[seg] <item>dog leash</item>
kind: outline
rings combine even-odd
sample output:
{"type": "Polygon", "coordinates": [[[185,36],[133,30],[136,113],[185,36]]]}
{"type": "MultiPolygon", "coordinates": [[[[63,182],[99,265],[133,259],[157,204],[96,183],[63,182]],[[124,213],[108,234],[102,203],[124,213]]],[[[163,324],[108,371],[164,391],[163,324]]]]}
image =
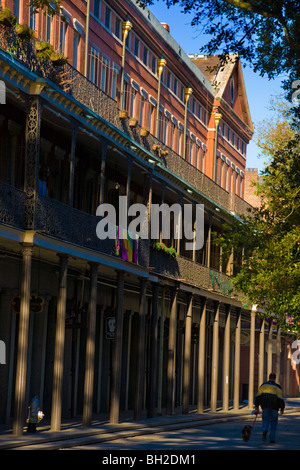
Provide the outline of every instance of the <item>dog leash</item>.
{"type": "Polygon", "coordinates": [[[254,413],[255,415],[255,417],[252,424],[252,426],[253,428],[256,421],[257,417],[259,413],[254,413]]]}

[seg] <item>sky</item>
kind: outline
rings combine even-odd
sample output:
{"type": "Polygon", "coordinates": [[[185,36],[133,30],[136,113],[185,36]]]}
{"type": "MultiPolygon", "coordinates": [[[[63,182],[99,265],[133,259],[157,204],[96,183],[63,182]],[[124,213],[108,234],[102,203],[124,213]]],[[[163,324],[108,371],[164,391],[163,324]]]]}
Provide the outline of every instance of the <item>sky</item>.
{"type": "MultiPolygon", "coordinates": [[[[193,16],[181,12],[181,8],[177,5],[167,8],[164,2],[154,0],[154,4],[148,7],[160,22],[164,22],[168,24],[170,28],[170,34],[187,54],[199,53],[199,49],[208,41],[208,37],[200,34],[198,30],[189,24],[193,16]]],[[[264,119],[271,117],[271,112],[269,109],[271,99],[276,96],[283,93],[281,86],[281,80],[278,78],[271,80],[265,77],[260,77],[258,73],[254,73],[252,69],[246,64],[242,64],[246,91],[251,115],[254,126],[264,119]]],[[[246,168],[257,168],[260,172],[264,167],[264,159],[258,155],[259,150],[255,143],[255,135],[254,138],[247,147],[247,159],[246,168]]]]}

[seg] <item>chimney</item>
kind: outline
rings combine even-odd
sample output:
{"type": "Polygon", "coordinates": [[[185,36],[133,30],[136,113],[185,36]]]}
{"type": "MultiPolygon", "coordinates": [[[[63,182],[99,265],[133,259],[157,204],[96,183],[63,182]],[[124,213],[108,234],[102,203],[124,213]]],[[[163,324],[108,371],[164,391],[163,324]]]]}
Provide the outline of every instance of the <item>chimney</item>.
{"type": "Polygon", "coordinates": [[[170,34],[170,28],[168,24],[166,23],[161,23],[161,24],[170,34]]]}

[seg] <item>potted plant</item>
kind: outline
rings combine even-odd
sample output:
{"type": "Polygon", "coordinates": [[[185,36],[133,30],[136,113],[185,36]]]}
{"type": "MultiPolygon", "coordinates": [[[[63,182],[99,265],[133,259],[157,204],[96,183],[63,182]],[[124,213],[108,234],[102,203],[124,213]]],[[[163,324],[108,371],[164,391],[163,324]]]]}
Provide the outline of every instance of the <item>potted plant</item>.
{"type": "Polygon", "coordinates": [[[132,127],[136,127],[136,126],[138,122],[137,118],[131,117],[129,120],[129,126],[132,127]]]}
{"type": "Polygon", "coordinates": [[[120,119],[124,119],[128,117],[128,113],[127,110],[119,110],[119,115],[120,119]]]}
{"type": "Polygon", "coordinates": [[[66,58],[63,54],[54,52],[53,51],[50,55],[50,59],[53,65],[56,66],[60,66],[64,65],[68,62],[68,58],[66,58]]]}
{"type": "Polygon", "coordinates": [[[143,137],[147,137],[148,136],[150,131],[149,130],[149,129],[145,127],[141,127],[140,131],[140,135],[143,137]]]}
{"type": "Polygon", "coordinates": [[[171,247],[167,247],[164,243],[156,242],[157,243],[153,243],[152,248],[157,251],[161,251],[168,255],[169,257],[174,258],[177,256],[177,252],[176,252],[175,248],[171,247]]]}
{"type": "Polygon", "coordinates": [[[8,7],[6,7],[1,11],[0,12],[0,24],[1,24],[8,27],[12,27],[16,25],[17,21],[17,20],[16,16],[13,15],[8,7]]]}
{"type": "Polygon", "coordinates": [[[34,31],[28,26],[27,25],[23,25],[17,24],[15,27],[15,29],[16,33],[21,40],[25,41],[29,40],[34,39],[35,35],[34,31]]]}
{"type": "Polygon", "coordinates": [[[36,54],[38,59],[44,60],[48,60],[53,50],[52,46],[47,42],[41,41],[37,41],[36,44],[36,54]]]}

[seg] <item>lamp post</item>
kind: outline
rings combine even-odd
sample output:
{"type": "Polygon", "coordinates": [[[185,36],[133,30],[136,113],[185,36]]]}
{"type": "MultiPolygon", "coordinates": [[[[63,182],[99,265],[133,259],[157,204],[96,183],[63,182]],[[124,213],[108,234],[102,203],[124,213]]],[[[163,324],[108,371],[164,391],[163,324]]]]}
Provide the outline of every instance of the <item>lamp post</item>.
{"type": "Polygon", "coordinates": [[[184,125],[184,131],[183,150],[183,158],[186,158],[186,140],[187,122],[187,108],[189,99],[193,91],[192,88],[188,87],[186,88],[185,89],[185,106],[184,125]]]}
{"type": "Polygon", "coordinates": [[[122,22],[122,33],[123,39],[122,60],[121,80],[120,101],[120,109],[123,110],[124,108],[124,86],[125,66],[125,59],[126,41],[128,34],[132,27],[131,21],[127,20],[122,22]]]}
{"type": "Polygon", "coordinates": [[[155,133],[155,137],[158,138],[159,122],[159,113],[160,103],[161,83],[161,76],[164,68],[166,64],[166,60],[162,58],[158,60],[158,87],[157,106],[156,114],[155,133]]]}
{"type": "Polygon", "coordinates": [[[222,116],[220,113],[216,112],[212,113],[215,115],[215,132],[214,151],[213,170],[213,179],[216,183],[217,169],[216,161],[217,157],[217,147],[218,131],[219,123],[222,116]]]}
{"type": "Polygon", "coordinates": [[[90,0],[87,0],[87,5],[86,22],[85,41],[85,55],[84,70],[84,74],[87,79],[88,61],[88,52],[89,34],[89,29],[90,11],[90,0]]]}

